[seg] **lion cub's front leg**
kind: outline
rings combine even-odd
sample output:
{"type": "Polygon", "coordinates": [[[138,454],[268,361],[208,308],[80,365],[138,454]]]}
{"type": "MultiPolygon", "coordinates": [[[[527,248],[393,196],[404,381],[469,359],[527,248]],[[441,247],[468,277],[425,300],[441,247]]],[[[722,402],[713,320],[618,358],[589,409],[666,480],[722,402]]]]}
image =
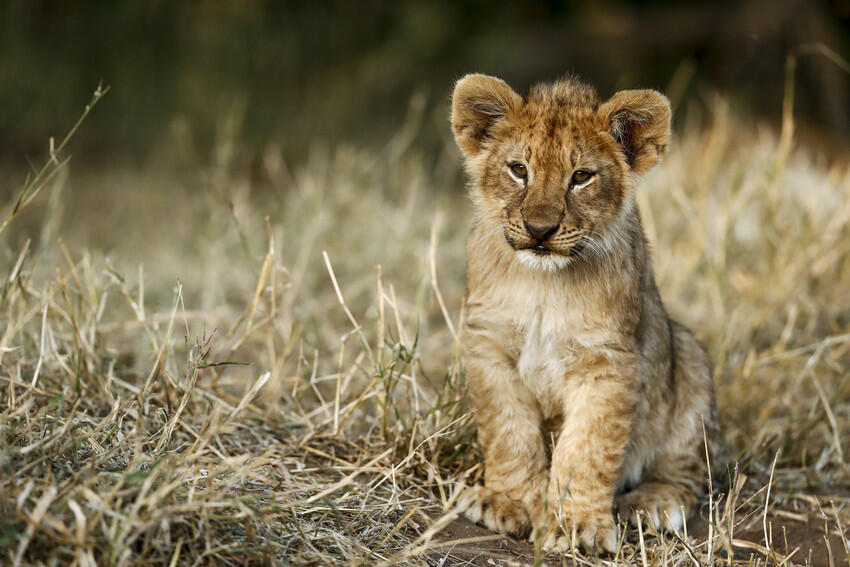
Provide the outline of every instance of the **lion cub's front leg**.
{"type": "Polygon", "coordinates": [[[514,364],[506,357],[502,348],[472,331],[468,340],[467,371],[468,385],[474,406],[479,438],[484,455],[485,467],[485,485],[466,488],[458,505],[472,521],[484,523],[487,527],[498,532],[518,536],[528,535],[536,518],[542,514],[546,488],[548,480],[546,452],[541,431],[541,418],[537,404],[531,394],[519,380],[514,364]]]}
{"type": "Polygon", "coordinates": [[[565,551],[572,544],[586,548],[615,552],[617,543],[617,532],[612,513],[613,499],[631,429],[637,389],[632,374],[601,358],[572,393],[568,400],[564,423],[553,451],[548,496],[551,515],[547,525],[540,526],[539,531],[546,534],[543,549],[565,551]]]}

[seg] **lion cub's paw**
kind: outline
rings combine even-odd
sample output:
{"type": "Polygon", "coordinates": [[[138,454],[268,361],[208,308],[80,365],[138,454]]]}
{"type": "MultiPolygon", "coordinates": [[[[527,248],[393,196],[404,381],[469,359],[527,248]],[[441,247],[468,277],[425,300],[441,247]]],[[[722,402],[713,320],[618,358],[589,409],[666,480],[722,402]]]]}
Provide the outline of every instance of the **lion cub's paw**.
{"type": "Polygon", "coordinates": [[[633,526],[637,526],[637,512],[644,512],[654,530],[680,531],[684,524],[684,520],[692,513],[696,503],[696,496],[686,489],[672,484],[660,483],[649,483],[639,486],[633,490],[615,497],[615,501],[618,512],[623,518],[627,517],[633,526]]]}
{"type": "MultiPolygon", "coordinates": [[[[590,552],[604,552],[612,554],[617,552],[618,534],[616,526],[610,513],[600,513],[587,515],[575,521],[566,520],[560,527],[554,517],[549,525],[539,531],[545,530],[547,534],[542,545],[544,551],[549,552],[566,553],[576,546],[590,552]]],[[[538,530],[534,530],[536,536],[538,530]]]]}
{"type": "Polygon", "coordinates": [[[526,537],[531,530],[531,522],[528,514],[522,502],[511,498],[503,493],[492,490],[482,485],[466,487],[458,502],[457,509],[462,512],[473,522],[482,523],[491,530],[508,535],[519,537],[526,537]]]}

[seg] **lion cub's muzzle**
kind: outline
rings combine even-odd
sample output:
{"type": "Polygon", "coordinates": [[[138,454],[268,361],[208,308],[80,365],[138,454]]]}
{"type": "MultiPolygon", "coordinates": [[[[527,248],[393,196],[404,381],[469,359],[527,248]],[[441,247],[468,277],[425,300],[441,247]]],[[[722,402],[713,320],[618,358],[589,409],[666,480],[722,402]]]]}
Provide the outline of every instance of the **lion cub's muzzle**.
{"type": "Polygon", "coordinates": [[[559,225],[534,224],[524,221],[523,224],[528,234],[537,241],[537,246],[540,246],[558,231],[559,225]]]}
{"type": "Polygon", "coordinates": [[[556,234],[559,228],[558,224],[551,225],[549,224],[536,224],[523,221],[524,228],[527,234],[531,239],[528,244],[524,249],[530,249],[540,254],[549,254],[553,250],[547,245],[547,241],[556,234]]]}
{"type": "Polygon", "coordinates": [[[553,254],[568,256],[580,252],[583,245],[580,228],[567,228],[559,220],[556,224],[532,222],[520,217],[520,218],[504,218],[505,237],[508,243],[517,251],[529,251],[542,256],[553,254]]]}

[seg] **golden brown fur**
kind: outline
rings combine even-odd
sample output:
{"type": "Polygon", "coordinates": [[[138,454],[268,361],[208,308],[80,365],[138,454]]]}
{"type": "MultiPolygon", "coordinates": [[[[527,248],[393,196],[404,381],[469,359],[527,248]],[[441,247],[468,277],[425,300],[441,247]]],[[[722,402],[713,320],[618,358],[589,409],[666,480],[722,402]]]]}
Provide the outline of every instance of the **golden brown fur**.
{"type": "Polygon", "coordinates": [[[545,548],[565,549],[572,535],[585,547],[612,551],[617,543],[613,509],[630,516],[635,509],[645,510],[658,528],[678,529],[703,492],[706,473],[702,421],[712,442],[718,436],[709,359],[689,331],[668,318],[657,289],[635,198],[637,177],[657,164],[670,139],[670,108],[665,96],[650,90],[622,91],[602,103],[592,88],[570,79],[534,88],[523,98],[501,80],[483,75],[468,75],[459,81],[453,94],[452,123],[457,143],[465,155],[476,216],[467,247],[468,290],[465,347],[468,384],[485,461],[485,484],[467,489],[460,504],[470,518],[500,532],[545,537],[545,548]]]}

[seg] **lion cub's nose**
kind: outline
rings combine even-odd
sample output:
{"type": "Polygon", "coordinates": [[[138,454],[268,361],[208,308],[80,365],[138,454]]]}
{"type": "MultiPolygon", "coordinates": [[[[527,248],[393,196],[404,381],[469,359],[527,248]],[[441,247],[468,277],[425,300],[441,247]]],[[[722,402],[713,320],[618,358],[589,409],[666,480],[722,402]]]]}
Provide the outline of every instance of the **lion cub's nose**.
{"type": "Polygon", "coordinates": [[[558,228],[558,225],[539,225],[530,223],[523,221],[527,233],[540,242],[545,241],[555,234],[558,228]]]}

